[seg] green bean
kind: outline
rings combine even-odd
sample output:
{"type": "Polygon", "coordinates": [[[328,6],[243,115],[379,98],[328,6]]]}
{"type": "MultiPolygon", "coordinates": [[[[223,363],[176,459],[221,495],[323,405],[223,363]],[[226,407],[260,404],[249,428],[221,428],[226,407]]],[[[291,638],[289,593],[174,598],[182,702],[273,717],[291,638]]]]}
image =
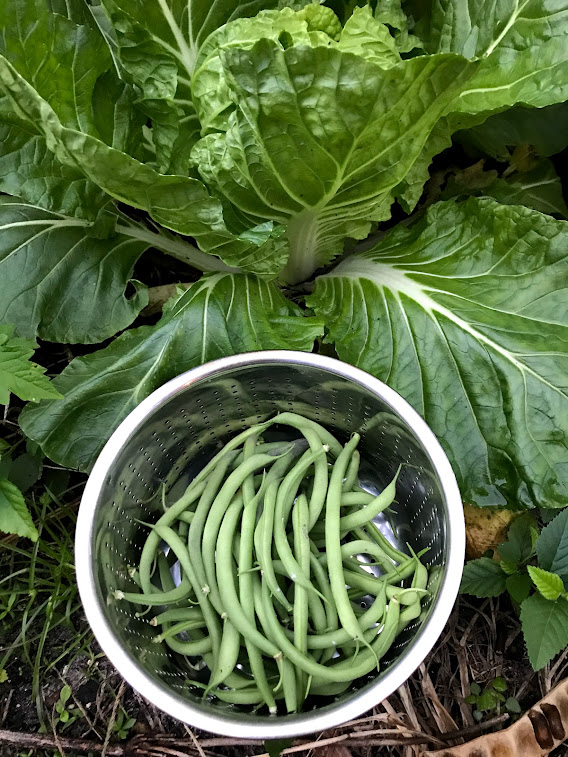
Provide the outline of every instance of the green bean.
{"type": "Polygon", "coordinates": [[[169,622],[197,620],[202,619],[203,617],[200,607],[182,607],[167,610],[155,616],[150,622],[151,625],[157,626],[169,622]]]}
{"type": "Polygon", "coordinates": [[[188,577],[196,593],[198,602],[203,614],[211,641],[211,648],[215,656],[218,655],[220,644],[220,629],[218,620],[206,595],[201,591],[201,587],[193,567],[192,561],[190,558],[188,549],[174,531],[167,526],[157,524],[154,528],[160,537],[167,543],[177,556],[181,566],[188,577]]]}
{"type": "MultiPolygon", "coordinates": [[[[156,531],[152,529],[143,547],[140,559],[139,572],[141,585],[144,593],[149,594],[153,593],[151,578],[151,568],[154,557],[158,549],[160,542],[160,538],[156,531]]],[[[200,497],[202,492],[205,487],[205,483],[194,484],[193,481],[188,487],[184,495],[163,514],[159,519],[157,523],[161,525],[169,525],[173,523],[180,513],[184,511],[191,504],[200,497]]]]}
{"type": "Polygon", "coordinates": [[[264,579],[268,583],[271,593],[288,613],[292,611],[292,607],[286,598],[276,579],[272,557],[272,538],[274,527],[274,517],[277,495],[280,482],[276,480],[268,486],[265,496],[263,513],[257,524],[254,535],[256,557],[259,563],[264,579]]]}
{"type": "Polygon", "coordinates": [[[328,447],[331,454],[336,457],[340,454],[342,447],[336,438],[322,426],[316,422],[309,419],[304,418],[300,415],[289,412],[284,412],[275,416],[271,422],[275,424],[279,424],[288,425],[301,431],[302,433],[307,429],[315,431],[318,435],[322,443],[328,447]]]}
{"type": "Polygon", "coordinates": [[[314,466],[314,471],[313,484],[309,502],[309,530],[313,527],[319,518],[325,504],[326,495],[328,484],[328,466],[326,456],[321,454],[322,448],[322,443],[318,434],[312,428],[305,428],[303,432],[312,453],[317,455],[313,462],[314,466]]]}
{"type": "MultiPolygon", "coordinates": [[[[416,557],[407,557],[406,561],[395,567],[394,566],[390,572],[379,577],[372,575],[363,569],[361,563],[357,563],[357,571],[347,570],[344,571],[347,586],[354,586],[362,589],[373,595],[376,589],[380,587],[382,581],[388,584],[398,583],[414,575],[416,567],[416,557]]],[[[319,562],[325,567],[327,566],[327,555],[321,553],[318,558],[319,562]]]]}
{"type": "Polygon", "coordinates": [[[341,507],[350,506],[365,506],[375,500],[375,496],[366,492],[348,491],[342,491],[341,498],[341,507]]]}
{"type": "MultiPolygon", "coordinates": [[[[297,698],[296,675],[292,663],[287,659],[282,657],[279,662],[280,674],[280,682],[274,692],[275,694],[281,687],[287,711],[289,713],[297,711],[297,698]]],[[[275,645],[275,638],[263,605],[261,590],[261,579],[255,574],[252,579],[253,593],[253,601],[255,610],[267,639],[275,645]]]]}
{"type": "Polygon", "coordinates": [[[338,627],[338,617],[328,577],[325,571],[314,554],[310,551],[310,566],[319,587],[327,601],[324,605],[324,609],[326,616],[326,627],[327,631],[332,631],[338,627]]]}
{"type": "Polygon", "coordinates": [[[189,599],[192,591],[192,587],[187,588],[181,584],[172,591],[147,594],[143,594],[134,592],[123,592],[119,590],[114,591],[114,597],[118,600],[124,600],[133,604],[142,605],[146,605],[152,607],[174,604],[189,599]]]}
{"type": "Polygon", "coordinates": [[[160,643],[166,639],[181,633],[206,627],[205,621],[202,619],[189,620],[181,621],[181,622],[170,625],[159,634],[153,638],[153,643],[160,643]]]}
{"type": "Polygon", "coordinates": [[[328,561],[328,571],[330,579],[331,588],[341,623],[354,640],[364,641],[358,622],[348,597],[342,562],[342,553],[340,531],[340,519],[341,486],[352,452],[356,448],[360,438],[358,434],[354,434],[342,451],[334,464],[327,495],[325,527],[326,550],[328,561]]]}
{"type": "MultiPolygon", "coordinates": [[[[371,521],[393,503],[396,493],[396,483],[400,469],[400,467],[395,477],[375,499],[364,507],[356,511],[340,517],[339,522],[339,528],[341,532],[348,532],[371,521]]],[[[323,527],[315,531],[322,531],[323,527]]]]}
{"type": "Polygon", "coordinates": [[[182,513],[180,518],[178,518],[178,525],[177,532],[180,537],[183,541],[187,540],[189,530],[190,522],[186,521],[183,517],[184,514],[182,513]]]}
{"type": "MultiPolygon", "coordinates": [[[[238,558],[239,572],[239,598],[244,610],[247,614],[251,624],[255,624],[254,604],[251,600],[252,594],[252,577],[251,572],[253,560],[253,539],[256,520],[258,502],[254,494],[254,490],[245,492],[245,488],[243,484],[244,511],[242,518],[238,558]]],[[[277,709],[272,689],[268,682],[261,653],[254,643],[245,638],[245,644],[252,674],[258,688],[262,695],[262,700],[267,706],[271,714],[276,714],[277,709]]],[[[281,461],[281,459],[274,464],[271,470],[271,474],[281,461]]],[[[245,457],[249,457],[249,450],[245,448],[244,453],[245,457]]]]}
{"type": "MultiPolygon", "coordinates": [[[[262,704],[263,700],[262,695],[258,688],[252,686],[244,690],[239,690],[235,691],[224,689],[215,690],[210,693],[220,700],[226,703],[238,705],[249,705],[262,704]]],[[[351,682],[347,682],[337,683],[333,684],[329,682],[317,687],[311,686],[310,693],[315,696],[336,696],[342,694],[348,689],[351,682]]],[[[191,682],[201,687],[204,685],[191,682]]]]}
{"type": "MultiPolygon", "coordinates": [[[[324,633],[330,630],[330,624],[333,628],[333,621],[329,622],[328,617],[337,617],[333,603],[328,600],[326,605],[320,600],[319,596],[312,592],[308,592],[308,603],[309,617],[313,622],[313,626],[317,633],[324,633]]],[[[272,564],[274,570],[278,575],[287,576],[288,574],[281,560],[273,560],[272,564]]],[[[292,583],[290,587],[290,591],[292,598],[296,584],[292,583]]],[[[325,577],[325,572],[318,562],[319,569],[325,577]]],[[[328,583],[327,591],[331,594],[328,583]]],[[[274,609],[279,610],[278,605],[274,609]]],[[[285,622],[281,617],[281,623],[285,622]]],[[[337,619],[334,626],[337,627],[337,619]]],[[[321,592],[325,594],[323,588],[321,592]]],[[[293,638],[292,633],[289,638],[293,638]]]]}
{"type": "MultiPolygon", "coordinates": [[[[345,629],[335,629],[324,633],[312,634],[308,636],[307,643],[308,649],[316,650],[321,649],[334,649],[343,645],[352,638],[345,629]]],[[[386,597],[385,584],[383,584],[381,590],[372,604],[358,619],[361,631],[365,632],[376,624],[381,622],[384,616],[386,609],[386,597]]],[[[290,639],[290,633],[286,634],[290,639]]]]}
{"type": "MultiPolygon", "coordinates": [[[[185,511],[187,512],[182,512],[177,518],[180,522],[185,524],[190,525],[193,520],[195,516],[195,512],[191,511],[185,511]]],[[[180,533],[180,537],[183,538],[181,535],[180,533]]]]}
{"type": "Polygon", "coordinates": [[[275,507],[273,537],[276,550],[291,580],[308,590],[314,592],[325,601],[325,597],[315,588],[298,563],[293,554],[286,536],[286,522],[296,493],[302,477],[319,455],[325,453],[322,446],[318,452],[306,452],[284,478],[278,490],[275,507]]]}
{"type": "Polygon", "coordinates": [[[232,540],[243,505],[241,498],[231,504],[224,516],[218,536],[217,564],[218,582],[223,606],[226,607],[227,616],[244,638],[248,639],[266,654],[277,659],[281,658],[281,651],[263,636],[249,619],[243,609],[236,592],[232,567],[233,558],[229,546],[232,540]]]}
{"type": "MultiPolygon", "coordinates": [[[[291,442],[289,441],[277,441],[268,443],[262,442],[257,442],[253,452],[256,454],[269,454],[279,456],[291,442]]],[[[245,460],[244,449],[238,453],[231,465],[232,469],[236,469],[245,460]]],[[[306,441],[301,439],[297,439],[292,442],[295,445],[302,451],[305,451],[308,445],[306,441]]]]}
{"type": "Polygon", "coordinates": [[[208,637],[193,641],[181,641],[177,639],[169,637],[165,637],[163,642],[175,652],[190,657],[202,656],[212,650],[212,639],[208,637]]]}
{"type": "Polygon", "coordinates": [[[355,449],[352,454],[342,486],[342,492],[346,493],[351,491],[357,482],[360,463],[360,453],[355,449]]]}
{"type": "Polygon", "coordinates": [[[424,590],[409,588],[401,588],[397,586],[390,586],[392,585],[386,587],[386,595],[389,600],[396,597],[399,602],[402,606],[411,606],[417,603],[420,605],[422,597],[428,596],[428,591],[424,590]]]}
{"type": "MultiPolygon", "coordinates": [[[[326,669],[336,671],[338,676],[344,673],[348,674],[350,670],[354,672],[353,680],[369,673],[375,666],[377,660],[381,660],[390,649],[397,635],[400,612],[400,605],[394,598],[388,605],[385,621],[382,629],[371,644],[373,655],[367,648],[360,651],[356,658],[347,658],[326,669]]],[[[314,676],[313,687],[323,686],[326,682],[323,677],[314,676]]]]}
{"type": "Polygon", "coordinates": [[[359,554],[369,554],[375,557],[380,566],[388,573],[395,568],[394,564],[390,560],[379,545],[369,540],[355,540],[342,545],[340,549],[343,563],[344,558],[355,556],[359,554]]]}
{"type": "MultiPolygon", "coordinates": [[[[207,578],[202,556],[201,547],[203,532],[211,507],[222,485],[231,459],[227,457],[220,460],[216,468],[211,474],[200,500],[189,530],[188,541],[188,548],[195,568],[195,572],[201,585],[201,591],[205,594],[211,594],[211,588],[207,583],[207,578]]],[[[216,611],[220,614],[223,612],[218,595],[210,598],[216,611]]]]}
{"type": "Polygon", "coordinates": [[[208,693],[211,694],[221,701],[229,704],[242,705],[249,705],[262,704],[264,700],[262,695],[258,689],[254,686],[249,689],[240,690],[220,689],[216,689],[208,693]]]}
{"type": "Polygon", "coordinates": [[[206,694],[211,689],[221,685],[234,670],[237,664],[240,647],[240,634],[228,617],[224,621],[222,637],[218,656],[215,661],[215,665],[211,675],[206,694]]]}
{"type": "Polygon", "coordinates": [[[428,579],[429,577],[427,568],[421,563],[417,556],[413,552],[416,562],[416,569],[412,583],[412,588],[422,590],[426,590],[428,583],[428,579]]]}
{"type": "MultiPolygon", "coordinates": [[[[271,603],[267,585],[262,583],[262,604],[272,633],[283,653],[296,667],[323,681],[337,682],[353,680],[371,671],[376,664],[376,655],[374,648],[362,650],[357,656],[344,661],[347,665],[340,663],[330,666],[325,666],[315,662],[312,656],[302,654],[287,637],[285,631],[280,625],[271,603]]],[[[360,641],[364,640],[363,634],[358,626],[357,634],[360,641]]],[[[396,603],[396,599],[390,603],[396,603]]]]}
{"type": "Polygon", "coordinates": [[[383,550],[388,557],[395,562],[400,563],[406,560],[410,555],[395,548],[373,521],[369,521],[364,527],[358,527],[353,529],[353,534],[359,538],[363,539],[368,538],[381,546],[383,550]]]}
{"type": "MultiPolygon", "coordinates": [[[[212,503],[204,525],[201,546],[202,560],[204,565],[206,578],[211,594],[211,601],[217,610],[221,614],[225,611],[220,598],[215,569],[215,547],[220,526],[224,515],[238,490],[249,475],[255,471],[266,467],[276,461],[278,457],[270,455],[254,455],[246,460],[234,471],[230,474],[212,503]]],[[[291,450],[293,446],[289,445],[284,455],[291,450]]]]}
{"type": "Polygon", "coordinates": [[[397,628],[397,633],[401,633],[412,621],[418,619],[421,613],[421,603],[419,599],[418,601],[402,610],[397,628]]]}
{"type": "MultiPolygon", "coordinates": [[[[190,486],[201,482],[207,478],[211,472],[217,468],[220,462],[224,462],[229,453],[234,451],[243,444],[250,435],[259,435],[273,424],[275,420],[270,420],[265,422],[258,424],[248,428],[232,439],[218,452],[196,476],[190,486]]],[[[228,463],[232,462],[232,458],[230,458],[228,463]]]]}
{"type": "MultiPolygon", "coordinates": [[[[292,517],[293,525],[294,547],[296,559],[301,569],[308,578],[310,573],[310,550],[308,529],[309,521],[309,515],[308,502],[304,494],[299,494],[293,509],[292,517]]],[[[295,583],[294,588],[293,620],[294,626],[294,644],[301,653],[307,653],[308,620],[308,592],[301,584],[295,583]]],[[[297,688],[298,706],[302,707],[308,683],[306,674],[300,671],[297,676],[297,688]]]]}

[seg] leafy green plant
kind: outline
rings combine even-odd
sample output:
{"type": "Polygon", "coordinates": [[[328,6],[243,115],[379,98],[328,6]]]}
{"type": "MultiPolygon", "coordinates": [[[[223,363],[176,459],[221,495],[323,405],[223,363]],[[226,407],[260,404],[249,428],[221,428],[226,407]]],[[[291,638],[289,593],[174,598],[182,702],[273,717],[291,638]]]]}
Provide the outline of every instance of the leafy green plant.
{"type": "Polygon", "coordinates": [[[494,712],[499,715],[502,707],[512,714],[518,714],[521,710],[518,701],[513,697],[506,697],[507,687],[506,681],[501,677],[497,677],[482,689],[480,685],[475,682],[471,684],[470,693],[465,700],[467,704],[476,705],[473,714],[474,718],[478,721],[482,720],[485,713],[494,712]]]}
{"type": "Polygon", "coordinates": [[[119,740],[125,740],[129,735],[131,730],[136,723],[136,718],[129,717],[127,713],[123,710],[120,710],[117,715],[112,728],[113,732],[119,740]]]}
{"type": "Polygon", "coordinates": [[[59,697],[54,707],[55,711],[58,715],[58,722],[63,725],[63,728],[67,728],[80,717],[80,710],[79,712],[73,702],[69,703],[69,700],[72,695],[72,688],[67,684],[65,684],[60,691],[59,697]]]}
{"type": "Polygon", "coordinates": [[[51,474],[60,471],[44,471],[41,482],[29,498],[30,515],[38,530],[38,539],[32,543],[9,537],[2,540],[0,548],[0,636],[3,641],[0,653],[0,677],[12,682],[17,678],[19,669],[28,670],[32,685],[32,694],[40,722],[50,731],[51,713],[45,712],[42,691],[47,673],[60,665],[69,664],[79,655],[93,656],[88,648],[92,635],[89,627],[78,612],[81,606],[75,578],[73,551],[73,540],[77,503],[70,488],[65,485],[62,499],[55,494],[57,480],[51,474]],[[44,655],[47,647],[51,656],[44,655]]]}
{"type": "Polygon", "coordinates": [[[564,509],[539,532],[533,517],[529,512],[519,516],[510,525],[507,541],[501,545],[492,557],[486,556],[466,563],[461,586],[461,592],[481,597],[493,597],[508,592],[519,612],[530,661],[535,670],[540,669],[568,644],[568,594],[567,590],[568,570],[568,510],[564,509]]]}
{"type": "Polygon", "coordinates": [[[37,346],[35,341],[22,338],[14,337],[14,324],[0,325],[0,405],[8,405],[11,392],[21,399],[36,402],[42,399],[59,399],[61,395],[44,374],[44,369],[30,360],[37,346]]]}
{"type": "MultiPolygon", "coordinates": [[[[368,250],[337,260],[389,218],[395,200],[408,214],[417,206],[434,156],[497,113],[502,120],[508,108],[544,109],[562,104],[568,95],[568,17],[560,7],[532,13],[530,26],[512,2],[491,13],[486,2],[477,3],[473,19],[462,19],[458,0],[440,4],[213,0],[181,6],[169,0],[148,8],[130,0],[107,0],[92,6],[83,0],[48,7],[44,0],[10,0],[0,8],[0,28],[16,30],[0,36],[0,253],[0,276],[8,283],[0,307],[0,321],[13,322],[20,337],[91,344],[122,334],[104,348],[73,360],[53,384],[65,397],[25,408],[20,425],[53,461],[88,471],[109,434],[138,402],[174,375],[215,357],[256,349],[285,348],[310,350],[325,337],[338,355],[386,381],[410,401],[441,438],[455,468],[465,500],[477,504],[564,507],[568,502],[565,472],[568,456],[560,440],[566,428],[564,281],[566,276],[566,223],[508,201],[529,203],[526,184],[516,188],[505,177],[484,197],[443,201],[389,232],[368,250]],[[135,266],[150,247],[205,273],[183,293],[174,294],[158,324],[127,330],[148,302],[148,287],[134,277],[135,266]]],[[[487,136],[475,132],[474,143],[511,148],[501,120],[487,136]]],[[[555,194],[536,205],[540,210],[563,211],[555,194]]],[[[511,143],[535,131],[529,120],[511,143]]]]}
{"type": "MultiPolygon", "coordinates": [[[[5,440],[0,439],[0,532],[11,533],[37,540],[37,531],[29,514],[23,494],[39,477],[41,470],[41,458],[32,452],[37,452],[37,445],[30,445],[30,450],[14,458],[12,446],[5,440]]],[[[58,399],[62,396],[52,385],[43,368],[30,360],[37,346],[37,342],[13,336],[14,326],[10,324],[5,326],[0,325],[0,405],[8,405],[11,392],[21,399],[36,402],[44,398],[58,399]]]]}

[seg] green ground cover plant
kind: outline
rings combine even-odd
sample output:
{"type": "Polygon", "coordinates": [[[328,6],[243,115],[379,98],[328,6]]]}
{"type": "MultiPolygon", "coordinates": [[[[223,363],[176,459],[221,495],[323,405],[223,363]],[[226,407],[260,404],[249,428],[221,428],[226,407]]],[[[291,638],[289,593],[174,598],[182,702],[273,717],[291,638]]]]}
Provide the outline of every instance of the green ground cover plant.
{"type": "MultiPolygon", "coordinates": [[[[528,533],[535,537],[530,553],[508,548],[467,567],[464,589],[475,593],[507,591],[520,608],[531,661],[538,668],[568,642],[558,627],[568,619],[563,551],[568,487],[568,300],[566,296],[568,235],[561,169],[568,116],[568,0],[479,3],[467,10],[463,2],[236,0],[142,2],[138,0],[6,0],[0,10],[0,402],[7,404],[10,392],[28,402],[18,419],[30,451],[66,468],[88,472],[110,433],[145,396],[178,373],[217,357],[257,349],[324,350],[372,373],[398,391],[424,416],[450,457],[465,502],[537,512],[528,533]],[[143,264],[151,253],[166,268],[174,258],[176,275],[158,318],[140,318],[153,293],[143,264]],[[38,338],[43,344],[85,345],[51,382],[29,361],[38,338]],[[538,650],[526,633],[530,613],[550,616],[538,650]]],[[[0,478],[0,529],[37,538],[21,488],[6,471],[0,478]]],[[[3,452],[11,466],[21,451],[3,452]]]]}

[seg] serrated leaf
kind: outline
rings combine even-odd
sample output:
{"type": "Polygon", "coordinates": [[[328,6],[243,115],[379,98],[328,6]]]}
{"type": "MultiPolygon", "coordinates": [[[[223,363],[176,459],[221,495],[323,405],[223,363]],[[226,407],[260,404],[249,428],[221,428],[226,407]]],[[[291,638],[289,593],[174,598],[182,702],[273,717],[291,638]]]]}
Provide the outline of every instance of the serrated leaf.
{"type": "Polygon", "coordinates": [[[339,357],[370,372],[399,392],[423,415],[449,455],[465,501],[474,504],[565,507],[568,503],[568,454],[566,419],[568,415],[568,313],[565,306],[568,269],[568,225],[520,206],[504,206],[489,200],[470,198],[463,203],[447,202],[434,205],[410,227],[397,226],[369,251],[349,256],[332,271],[317,278],[314,292],[306,301],[324,319],[339,357]]]}
{"type": "Polygon", "coordinates": [[[519,565],[515,562],[510,562],[502,560],[499,563],[501,568],[508,576],[512,575],[516,573],[519,565]]]}
{"type": "Polygon", "coordinates": [[[238,353],[267,349],[312,350],[314,341],[323,331],[321,320],[307,315],[298,307],[284,297],[278,287],[251,276],[226,274],[208,274],[194,284],[166,311],[157,325],[140,327],[126,332],[104,349],[72,361],[55,382],[64,395],[63,405],[47,401],[36,408],[27,406],[20,415],[20,425],[25,433],[40,444],[50,458],[69,468],[88,469],[112,432],[126,415],[154,390],[175,376],[210,360],[238,353]]]}
{"type": "Polygon", "coordinates": [[[44,375],[46,369],[30,361],[37,347],[35,341],[12,337],[13,326],[0,326],[0,335],[7,337],[6,341],[0,343],[0,405],[9,403],[9,398],[11,392],[23,400],[37,402],[41,399],[57,399],[62,397],[51,383],[48,377],[44,375]]]}
{"type": "Polygon", "coordinates": [[[565,509],[544,527],[536,543],[536,550],[540,566],[545,569],[557,574],[561,577],[563,581],[568,582],[568,509],[565,509]]]}
{"type": "Polygon", "coordinates": [[[500,545],[498,549],[500,557],[511,566],[515,567],[520,565],[527,561],[533,555],[533,542],[531,530],[535,523],[534,518],[529,512],[516,517],[512,522],[509,528],[507,541],[500,545]]]}
{"type": "Polygon", "coordinates": [[[34,525],[28,510],[23,496],[19,489],[12,483],[4,478],[0,478],[0,531],[29,538],[33,541],[37,541],[38,533],[34,525]]]}
{"type": "Polygon", "coordinates": [[[527,570],[535,586],[545,599],[552,601],[557,600],[560,595],[564,592],[564,585],[562,579],[556,574],[534,566],[528,566],[527,570]]]}
{"type": "Polygon", "coordinates": [[[497,562],[485,557],[470,561],[465,565],[460,588],[460,593],[470,594],[479,597],[491,597],[500,595],[506,590],[506,575],[497,562]]]}
{"type": "Polygon", "coordinates": [[[506,588],[513,600],[518,604],[522,604],[529,595],[531,590],[532,584],[530,577],[527,573],[515,573],[515,574],[508,576],[506,582],[506,588]]]}
{"type": "Polygon", "coordinates": [[[562,598],[552,602],[537,593],[524,601],[521,607],[521,619],[524,636],[531,664],[534,670],[539,670],[551,660],[554,656],[568,645],[568,601],[562,598]]]}

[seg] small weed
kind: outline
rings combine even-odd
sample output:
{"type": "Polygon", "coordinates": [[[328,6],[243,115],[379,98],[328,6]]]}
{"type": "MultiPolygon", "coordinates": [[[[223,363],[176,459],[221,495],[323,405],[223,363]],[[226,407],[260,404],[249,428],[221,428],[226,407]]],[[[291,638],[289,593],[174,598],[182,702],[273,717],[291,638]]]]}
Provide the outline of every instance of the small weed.
{"type": "Polygon", "coordinates": [[[112,730],[119,740],[125,740],[128,736],[130,731],[136,723],[136,719],[128,716],[128,714],[122,709],[118,714],[114,723],[112,730]]]}
{"type": "Polygon", "coordinates": [[[484,713],[495,712],[498,716],[503,708],[512,714],[517,714],[521,712],[520,706],[517,700],[513,697],[506,698],[507,684],[503,677],[497,677],[483,689],[475,682],[471,684],[470,693],[465,700],[467,704],[476,705],[472,715],[477,721],[481,721],[484,717],[484,713]]]}
{"type": "Polygon", "coordinates": [[[62,688],[59,695],[59,698],[55,705],[55,710],[59,716],[57,722],[63,724],[63,729],[70,726],[73,723],[82,715],[73,703],[67,704],[72,694],[72,691],[70,686],[66,684],[62,688]]]}

